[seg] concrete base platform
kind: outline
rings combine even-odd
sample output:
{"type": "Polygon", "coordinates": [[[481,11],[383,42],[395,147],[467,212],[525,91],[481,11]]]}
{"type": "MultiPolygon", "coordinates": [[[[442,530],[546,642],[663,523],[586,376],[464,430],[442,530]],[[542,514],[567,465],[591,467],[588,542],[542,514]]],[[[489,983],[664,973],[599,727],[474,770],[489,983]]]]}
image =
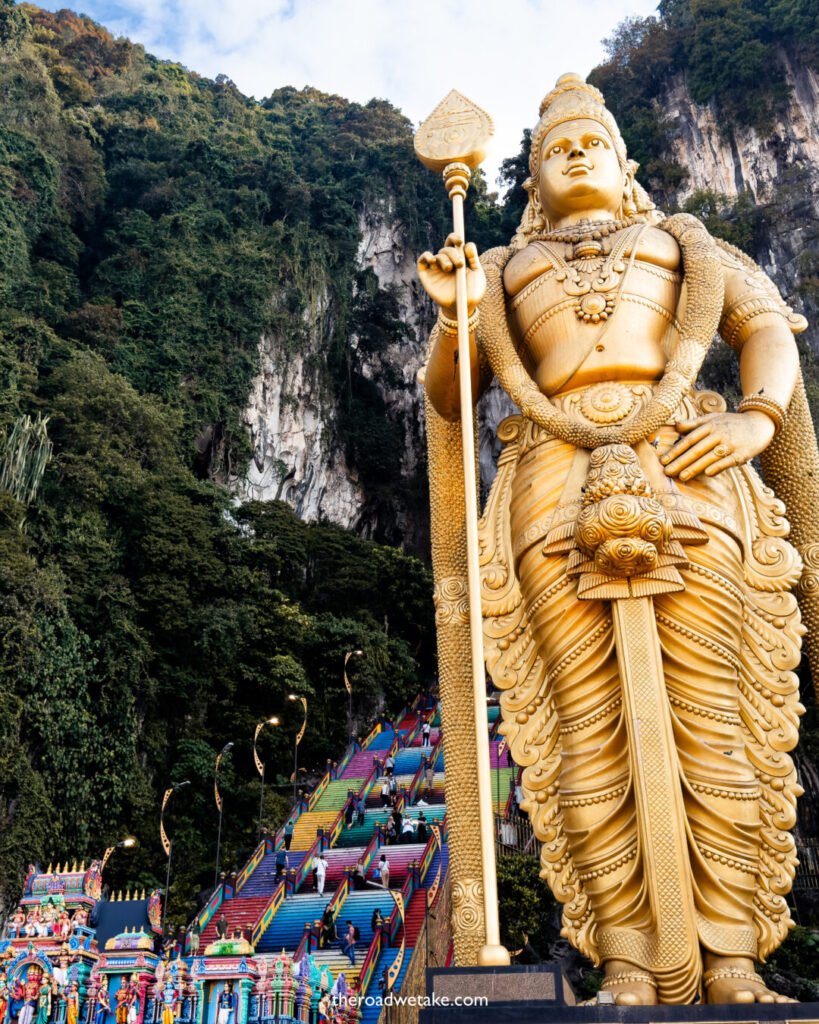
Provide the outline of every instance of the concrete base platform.
{"type": "Polygon", "coordinates": [[[419,1015],[419,1024],[595,1024],[721,1024],[726,1021],[741,1024],[760,1024],[764,1022],[801,1022],[819,1024],[819,1003],[624,1007],[613,1005],[575,1006],[573,994],[559,967],[553,963],[532,966],[455,968],[427,968],[427,1000],[419,1015]]]}

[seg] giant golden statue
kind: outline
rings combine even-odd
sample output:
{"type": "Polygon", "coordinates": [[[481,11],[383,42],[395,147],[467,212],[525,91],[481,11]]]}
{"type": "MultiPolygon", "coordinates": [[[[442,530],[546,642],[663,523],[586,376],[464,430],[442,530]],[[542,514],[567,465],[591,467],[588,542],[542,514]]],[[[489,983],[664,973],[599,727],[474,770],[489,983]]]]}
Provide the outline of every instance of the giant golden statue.
{"type": "MultiPolygon", "coordinates": [[[[453,855],[456,955],[468,962],[480,940],[480,905],[470,753],[467,627],[456,349],[454,269],[467,263],[474,401],[495,376],[520,410],[498,428],[504,447],[479,529],[485,662],[502,696],[503,731],[522,773],[525,804],[542,847],[542,868],[563,908],[564,933],[584,954],[605,965],[605,985],[620,1004],[774,1001],[754,967],[782,941],[791,925],[786,901],[796,862],[792,836],[798,787],[791,757],[801,712],[796,675],[803,629],[795,595],[804,562],[788,537],[784,506],[749,463],[762,452],[767,479],[787,491],[787,458],[818,467],[793,334],[804,327],[756,265],[686,214],[662,218],[637,182],[616,123],[598,90],[567,74],[544,99],[532,141],[526,212],[512,244],[482,254],[453,235],[441,251],[418,259],[420,281],[441,309],[425,372],[440,670],[448,778],[453,855]],[[718,394],[694,389],[698,371],[716,332],[737,352],[744,398],[733,413],[718,394]]],[[[815,515],[810,510],[798,541],[815,570],[815,515]]],[[[801,586],[816,589],[813,574],[801,586]]]]}

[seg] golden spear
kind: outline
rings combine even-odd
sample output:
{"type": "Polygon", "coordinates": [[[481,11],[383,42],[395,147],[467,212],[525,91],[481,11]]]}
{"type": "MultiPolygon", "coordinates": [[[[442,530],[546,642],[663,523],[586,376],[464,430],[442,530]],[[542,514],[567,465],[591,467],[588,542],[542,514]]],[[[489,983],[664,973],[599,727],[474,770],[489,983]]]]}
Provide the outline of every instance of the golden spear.
{"type": "MultiPolygon", "coordinates": [[[[458,337],[458,358],[466,524],[467,567],[470,637],[478,783],[478,800],[485,923],[485,941],[478,958],[481,965],[504,965],[509,963],[508,951],[500,944],[488,731],[487,726],[479,567],[477,496],[467,294],[467,269],[465,259],[455,272],[458,337]]],[[[483,161],[494,129],[489,116],[459,92],[452,90],[420,127],[415,137],[415,153],[424,165],[442,174],[452,205],[454,234],[465,243],[464,202],[472,170],[483,161]]]]}

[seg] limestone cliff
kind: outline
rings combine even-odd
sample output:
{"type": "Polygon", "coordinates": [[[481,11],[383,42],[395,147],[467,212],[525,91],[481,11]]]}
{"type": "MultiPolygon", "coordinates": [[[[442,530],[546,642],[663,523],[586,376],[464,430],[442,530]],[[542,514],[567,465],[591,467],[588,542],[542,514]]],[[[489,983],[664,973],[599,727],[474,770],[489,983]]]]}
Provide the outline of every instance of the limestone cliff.
{"type": "MultiPolygon", "coordinates": [[[[244,416],[253,443],[253,460],[245,477],[234,485],[241,498],[284,498],[307,521],[326,519],[370,536],[384,536],[423,551],[426,537],[426,505],[419,499],[425,471],[422,391],[417,379],[434,313],[418,282],[415,267],[416,254],[390,200],[364,208],[359,215],[360,244],[356,255],[360,268],[371,267],[381,288],[394,292],[401,317],[409,329],[404,338],[373,355],[360,352],[355,332],[348,336],[349,353],[359,372],[379,389],[391,420],[400,425],[401,447],[393,453],[409,486],[416,489],[416,500],[387,510],[374,504],[338,441],[334,420],[337,412],[322,376],[322,354],[333,327],[333,307],[326,301],[313,311],[310,347],[293,353],[283,339],[266,336],[259,343],[259,368],[244,416]]],[[[728,207],[744,194],[752,199],[755,221],[751,255],[767,270],[791,303],[813,322],[804,340],[819,353],[819,76],[783,49],[779,53],[791,92],[767,130],[731,127],[720,115],[717,103],[697,104],[692,100],[685,72],[674,75],[658,98],[664,119],[673,126],[668,138],[669,156],[689,173],[676,192],[654,195],[664,209],[683,204],[701,189],[727,197],[728,207]]],[[[479,413],[481,489],[485,495],[494,475],[498,449],[494,431],[499,421],[515,409],[495,384],[483,399],[479,413]]]]}
{"type": "Polygon", "coordinates": [[[663,112],[675,125],[670,138],[670,152],[676,162],[688,171],[688,177],[672,197],[657,197],[659,202],[675,201],[682,203],[697,190],[711,190],[734,199],[745,191],[752,198],[760,217],[752,254],[794,305],[813,322],[805,337],[814,350],[819,350],[819,322],[815,290],[811,288],[809,279],[816,276],[815,264],[819,253],[819,74],[782,48],[777,52],[789,89],[789,97],[777,110],[771,126],[762,132],[754,128],[735,128],[720,118],[716,104],[699,105],[692,101],[685,74],[675,75],[662,99],[663,112]]]}

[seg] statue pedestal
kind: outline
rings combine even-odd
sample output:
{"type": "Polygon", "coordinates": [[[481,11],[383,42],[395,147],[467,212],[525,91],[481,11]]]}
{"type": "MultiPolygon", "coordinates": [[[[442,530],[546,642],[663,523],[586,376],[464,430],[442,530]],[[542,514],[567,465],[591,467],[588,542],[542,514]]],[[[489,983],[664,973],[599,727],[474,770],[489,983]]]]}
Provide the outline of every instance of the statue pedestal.
{"type": "MultiPolygon", "coordinates": [[[[493,1024],[711,1024],[803,1021],[807,1024],[819,1024],[819,1003],[624,1007],[612,1005],[577,1006],[571,988],[556,963],[528,966],[457,968],[429,968],[426,972],[426,1005],[419,1010],[418,1024],[483,1024],[490,1019],[493,1024]],[[471,1005],[454,1005],[456,1000],[471,1000],[471,1005]]],[[[404,1020],[409,1007],[390,1007],[390,1021],[404,1020]]]]}

